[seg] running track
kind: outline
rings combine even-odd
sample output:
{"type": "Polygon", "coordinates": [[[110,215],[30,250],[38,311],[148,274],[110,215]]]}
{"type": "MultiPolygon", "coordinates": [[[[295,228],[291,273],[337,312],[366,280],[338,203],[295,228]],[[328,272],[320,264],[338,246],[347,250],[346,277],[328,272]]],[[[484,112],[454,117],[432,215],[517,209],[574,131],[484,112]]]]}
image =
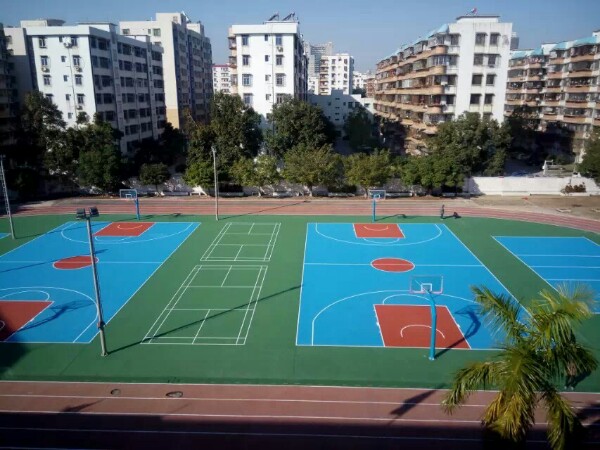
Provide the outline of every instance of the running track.
{"type": "MultiPolygon", "coordinates": [[[[445,392],[434,390],[327,387],[208,385],[0,382],[0,448],[22,447],[89,448],[248,448],[296,450],[301,448],[454,449],[473,449],[492,448],[485,440],[479,420],[493,393],[479,392],[471,397],[470,404],[449,417],[440,410],[440,402],[445,392]],[[172,391],[181,391],[181,398],[166,397],[172,391]]],[[[563,215],[481,207],[465,201],[412,200],[387,200],[378,205],[378,217],[400,214],[437,216],[442,203],[446,203],[446,214],[456,211],[461,216],[501,218],[536,222],[600,232],[600,221],[563,215]]],[[[324,215],[371,215],[371,202],[363,200],[273,200],[220,200],[220,213],[224,216],[255,214],[324,215]]],[[[214,214],[213,199],[141,199],[142,214],[214,214]]],[[[588,429],[587,442],[582,448],[600,448],[600,394],[570,393],[566,394],[588,429]]],[[[48,214],[72,214],[77,205],[89,204],[90,200],[75,199],[47,207],[21,207],[19,215],[48,214]]],[[[93,200],[103,213],[132,213],[132,205],[118,200],[93,200]]],[[[527,448],[546,448],[543,414],[538,414],[538,427],[531,433],[527,448]]]]}

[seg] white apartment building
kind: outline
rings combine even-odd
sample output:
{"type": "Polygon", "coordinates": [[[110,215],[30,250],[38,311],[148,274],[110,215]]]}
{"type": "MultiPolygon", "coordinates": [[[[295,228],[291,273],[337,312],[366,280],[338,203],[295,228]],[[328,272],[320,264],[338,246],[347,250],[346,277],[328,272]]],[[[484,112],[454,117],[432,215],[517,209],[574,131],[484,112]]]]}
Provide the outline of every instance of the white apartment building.
{"type": "Polygon", "coordinates": [[[61,20],[32,20],[21,22],[21,28],[5,28],[6,34],[11,37],[9,47],[15,58],[21,61],[15,68],[19,80],[31,80],[31,85],[18,83],[22,99],[27,90],[37,89],[56,104],[68,126],[75,126],[79,113],[86,113],[91,120],[96,114],[122,132],[121,151],[132,150],[136,143],[146,138],[158,138],[165,125],[165,111],[162,66],[162,49],[154,45],[146,38],[136,39],[119,35],[114,24],[105,23],[64,26],[61,20]]]}
{"type": "Polygon", "coordinates": [[[352,85],[353,89],[366,89],[366,85],[367,81],[370,77],[374,76],[368,71],[364,73],[363,73],[355,71],[353,72],[352,81],[352,85]]]}
{"type": "Polygon", "coordinates": [[[201,22],[194,23],[183,13],[157,13],[155,20],[141,21],[121,21],[119,25],[122,35],[145,36],[150,38],[151,42],[163,48],[163,62],[167,119],[175,127],[179,129],[182,125],[184,110],[189,109],[195,120],[208,121],[210,103],[212,96],[212,50],[210,40],[205,34],[204,27],[201,22]]]}
{"type": "Polygon", "coordinates": [[[333,90],[330,95],[309,95],[309,102],[314,105],[318,106],[322,109],[324,114],[335,126],[340,136],[342,136],[343,127],[349,114],[356,108],[362,106],[368,112],[370,117],[373,117],[375,113],[375,98],[362,97],[358,94],[354,95],[345,94],[342,90],[333,90]]]}
{"type": "Polygon", "coordinates": [[[459,16],[456,22],[443,25],[410,43],[402,46],[393,53],[379,62],[377,66],[376,109],[378,115],[399,122],[409,130],[406,136],[406,149],[419,151],[424,145],[424,136],[436,133],[436,124],[453,119],[465,112],[475,112],[502,122],[503,116],[512,31],[512,23],[501,23],[498,16],[471,16],[459,16]]]}
{"type": "Polygon", "coordinates": [[[293,13],[281,20],[277,14],[263,24],[253,25],[234,25],[229,28],[230,67],[232,93],[238,94],[246,104],[250,106],[263,117],[262,126],[266,125],[266,118],[275,103],[281,103],[288,96],[307,100],[307,59],[305,55],[302,37],[299,28],[299,23],[293,13]]]}
{"type": "Polygon", "coordinates": [[[354,59],[349,53],[340,53],[329,56],[322,56],[320,65],[319,84],[318,91],[319,95],[330,95],[333,90],[339,90],[348,96],[352,93],[354,65],[354,59]]]}
{"type": "Polygon", "coordinates": [[[230,70],[228,64],[222,65],[213,65],[213,92],[221,92],[229,94],[231,93],[230,70]]]}

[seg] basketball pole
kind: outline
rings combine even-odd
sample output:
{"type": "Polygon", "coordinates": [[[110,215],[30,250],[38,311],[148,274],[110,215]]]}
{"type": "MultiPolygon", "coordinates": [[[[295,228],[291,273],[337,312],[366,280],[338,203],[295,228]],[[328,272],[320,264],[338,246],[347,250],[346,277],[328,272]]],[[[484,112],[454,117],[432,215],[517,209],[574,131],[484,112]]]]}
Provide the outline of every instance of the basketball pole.
{"type": "Polygon", "coordinates": [[[375,223],[376,221],[376,195],[373,195],[372,204],[372,222],[375,223]]]}
{"type": "Polygon", "coordinates": [[[3,194],[5,198],[5,203],[10,226],[11,234],[13,240],[15,239],[15,235],[13,222],[10,204],[10,200],[9,200],[6,182],[3,161],[5,156],[0,154],[0,172],[2,180],[2,184],[3,194]]]}
{"type": "Polygon", "coordinates": [[[431,310],[431,336],[430,351],[429,360],[435,360],[436,352],[436,342],[437,320],[437,315],[435,299],[430,289],[428,292],[430,298],[431,310]]]}
{"type": "Polygon", "coordinates": [[[215,215],[216,221],[219,221],[219,216],[218,195],[218,180],[217,176],[216,159],[216,148],[212,145],[211,149],[213,156],[213,162],[214,178],[215,210],[215,215]]]}
{"type": "Polygon", "coordinates": [[[140,219],[139,200],[139,199],[136,192],[136,196],[134,200],[136,209],[136,215],[138,222],[140,219]]]}

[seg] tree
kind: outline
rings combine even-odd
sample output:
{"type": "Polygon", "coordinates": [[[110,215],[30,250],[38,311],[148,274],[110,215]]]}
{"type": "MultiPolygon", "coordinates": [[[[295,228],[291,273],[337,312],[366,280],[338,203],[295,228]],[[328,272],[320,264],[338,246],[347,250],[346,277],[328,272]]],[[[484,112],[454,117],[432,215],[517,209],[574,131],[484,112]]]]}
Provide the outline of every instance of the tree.
{"type": "Polygon", "coordinates": [[[443,123],[438,128],[436,135],[428,139],[428,147],[432,155],[442,155],[453,162],[454,167],[461,167],[463,175],[479,174],[496,175],[503,173],[504,160],[511,138],[507,127],[501,126],[493,119],[482,119],[478,113],[467,113],[462,115],[456,120],[443,123]]]}
{"type": "Polygon", "coordinates": [[[324,115],[321,109],[304,101],[289,97],[283,102],[273,106],[272,113],[268,114],[268,120],[272,123],[274,128],[266,132],[265,142],[268,149],[273,155],[282,156],[292,148],[301,145],[314,148],[319,148],[326,144],[332,144],[335,140],[335,129],[333,125],[324,115]]]}
{"type": "Polygon", "coordinates": [[[213,162],[209,159],[202,159],[198,158],[187,164],[186,170],[183,176],[184,181],[191,186],[209,187],[213,182],[213,178],[214,174],[213,169],[213,162]]]}
{"type": "Polygon", "coordinates": [[[367,197],[367,189],[375,187],[379,187],[386,183],[391,174],[391,160],[389,151],[385,150],[380,150],[368,155],[363,153],[353,154],[348,157],[344,160],[346,178],[349,183],[361,187],[365,189],[365,197],[367,197]]]}
{"type": "Polygon", "coordinates": [[[119,131],[114,129],[106,122],[96,120],[94,123],[88,125],[82,129],[85,143],[80,153],[78,173],[80,185],[96,186],[104,191],[108,191],[117,187],[120,183],[122,164],[121,153],[119,149],[118,143],[122,135],[119,131]]]}
{"type": "Polygon", "coordinates": [[[319,147],[312,147],[305,145],[299,145],[293,148],[286,153],[284,159],[284,178],[293,183],[298,183],[304,185],[308,190],[311,197],[313,186],[336,184],[341,177],[343,168],[339,155],[333,152],[331,145],[326,144],[319,147]]]}
{"type": "Polygon", "coordinates": [[[377,144],[377,140],[373,136],[373,122],[367,110],[360,105],[349,114],[344,124],[344,132],[346,133],[350,147],[355,150],[359,150],[370,149],[377,144]]]}
{"type": "Polygon", "coordinates": [[[72,127],[74,128],[67,128],[62,134],[62,138],[60,144],[55,145],[44,154],[44,164],[50,175],[58,177],[64,183],[69,182],[76,183],[80,151],[85,147],[85,136],[81,129],[72,127]]]}
{"type": "Polygon", "coordinates": [[[252,186],[258,188],[258,195],[261,196],[263,186],[275,184],[281,177],[277,169],[277,158],[269,155],[260,155],[253,159],[247,158],[243,158],[236,161],[233,165],[231,172],[234,179],[239,183],[245,186],[252,186]]]}
{"type": "Polygon", "coordinates": [[[158,185],[164,183],[170,178],[170,174],[167,166],[161,162],[157,164],[146,164],[142,165],[140,171],[139,178],[142,183],[146,185],[154,185],[157,193],[158,191],[158,185]]]}
{"type": "Polygon", "coordinates": [[[581,172],[594,178],[600,184],[600,131],[596,130],[586,144],[586,150],[579,168],[581,172]]]}
{"type": "Polygon", "coordinates": [[[520,314],[520,306],[506,295],[497,295],[483,287],[473,288],[475,299],[484,318],[494,330],[500,330],[505,336],[499,352],[489,361],[472,363],[458,372],[451,388],[443,402],[444,408],[449,414],[465,402],[472,391],[481,388],[495,387],[499,392],[487,408],[483,418],[483,424],[504,438],[517,442],[524,442],[527,432],[534,424],[534,413],[537,406],[542,404],[547,412],[548,438],[552,448],[556,450],[564,449],[581,424],[566,400],[561,397],[555,385],[556,379],[565,378],[571,383],[573,378],[590,373],[597,368],[597,361],[590,351],[577,342],[575,327],[593,315],[590,309],[593,297],[591,292],[581,287],[571,290],[564,286],[555,291],[541,291],[539,299],[524,307],[527,314],[520,314]]]}

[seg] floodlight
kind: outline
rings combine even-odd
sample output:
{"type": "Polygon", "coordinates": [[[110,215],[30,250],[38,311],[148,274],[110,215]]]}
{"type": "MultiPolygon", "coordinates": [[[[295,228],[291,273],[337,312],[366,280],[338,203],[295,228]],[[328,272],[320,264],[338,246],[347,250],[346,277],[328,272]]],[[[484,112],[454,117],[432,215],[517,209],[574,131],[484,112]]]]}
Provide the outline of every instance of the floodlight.
{"type": "Polygon", "coordinates": [[[79,219],[85,219],[86,217],[85,209],[83,208],[78,208],[76,211],[76,218],[79,219]]]}

